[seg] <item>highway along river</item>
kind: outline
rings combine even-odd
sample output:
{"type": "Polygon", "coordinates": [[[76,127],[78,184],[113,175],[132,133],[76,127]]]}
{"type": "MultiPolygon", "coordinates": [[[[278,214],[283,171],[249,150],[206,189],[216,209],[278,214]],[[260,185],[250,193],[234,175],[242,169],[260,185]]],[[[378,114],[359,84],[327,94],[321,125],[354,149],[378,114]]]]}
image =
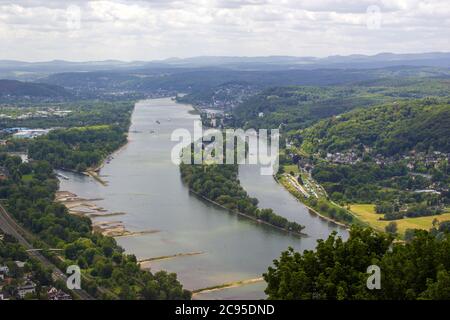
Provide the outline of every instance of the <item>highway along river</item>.
{"type": "Polygon", "coordinates": [[[150,233],[116,238],[118,242],[128,253],[134,253],[139,260],[151,259],[142,265],[153,271],[164,270],[177,273],[178,277],[186,288],[192,290],[227,284],[235,283],[227,289],[206,291],[194,296],[200,299],[255,299],[264,298],[265,282],[258,280],[275,258],[290,246],[297,250],[314,249],[317,238],[326,238],[334,229],[345,238],[348,232],[309,213],[305,207],[274,181],[271,176],[261,176],[257,167],[241,166],[240,175],[243,186],[251,195],[259,199],[262,207],[271,207],[279,214],[305,225],[306,237],[292,236],[269,226],[259,224],[216,207],[192,195],[181,181],[178,167],[171,162],[170,153],[176,142],[169,141],[172,131],[177,128],[193,129],[193,121],[200,117],[192,113],[193,107],[176,103],[170,99],[155,99],[137,102],[132,118],[128,144],[114,155],[112,160],[103,167],[100,174],[108,182],[105,186],[90,177],[64,172],[68,179],[61,179],[60,190],[72,192],[83,198],[98,199],[95,204],[111,212],[125,212],[123,215],[93,218],[94,222],[105,221],[121,221],[129,231],[154,230],[150,233]]]}

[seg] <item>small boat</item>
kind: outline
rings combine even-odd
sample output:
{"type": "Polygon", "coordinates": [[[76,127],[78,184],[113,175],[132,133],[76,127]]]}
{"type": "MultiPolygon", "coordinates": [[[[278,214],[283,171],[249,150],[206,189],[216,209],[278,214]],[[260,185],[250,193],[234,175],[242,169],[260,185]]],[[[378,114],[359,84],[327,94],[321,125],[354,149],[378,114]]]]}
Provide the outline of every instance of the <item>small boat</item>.
{"type": "Polygon", "coordinates": [[[155,122],[158,124],[160,124],[160,121],[158,120],[155,122]]]}

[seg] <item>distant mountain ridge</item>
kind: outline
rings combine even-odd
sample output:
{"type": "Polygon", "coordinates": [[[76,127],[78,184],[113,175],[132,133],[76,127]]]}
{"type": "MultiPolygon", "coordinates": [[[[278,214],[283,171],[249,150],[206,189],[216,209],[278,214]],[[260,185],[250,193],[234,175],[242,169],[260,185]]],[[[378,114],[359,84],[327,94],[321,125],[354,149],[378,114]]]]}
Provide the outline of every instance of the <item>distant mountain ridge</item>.
{"type": "Polygon", "coordinates": [[[413,66],[450,68],[450,52],[431,52],[427,53],[413,53],[405,54],[383,53],[372,55],[355,54],[346,56],[336,55],[322,58],[318,57],[272,56],[243,57],[239,56],[204,56],[185,58],[170,58],[162,60],[144,61],[128,61],[111,60],[78,62],[59,60],[36,62],[27,62],[12,60],[0,60],[0,78],[17,79],[36,79],[56,73],[70,72],[105,71],[129,71],[133,70],[166,68],[170,69],[185,68],[216,68],[246,71],[260,71],[277,70],[335,68],[345,69],[350,68],[354,69],[381,68],[395,66],[413,66]]]}
{"type": "Polygon", "coordinates": [[[450,67],[450,53],[444,52],[432,52],[428,53],[415,53],[405,54],[381,53],[374,55],[367,55],[357,54],[345,56],[338,55],[321,58],[313,57],[277,56],[245,57],[210,56],[196,57],[181,59],[173,58],[160,61],[163,63],[182,66],[224,66],[233,67],[256,66],[262,64],[284,66],[288,66],[298,68],[319,68],[328,67],[332,68],[343,67],[362,68],[381,67],[385,67],[397,65],[414,66],[429,66],[450,67]]]}

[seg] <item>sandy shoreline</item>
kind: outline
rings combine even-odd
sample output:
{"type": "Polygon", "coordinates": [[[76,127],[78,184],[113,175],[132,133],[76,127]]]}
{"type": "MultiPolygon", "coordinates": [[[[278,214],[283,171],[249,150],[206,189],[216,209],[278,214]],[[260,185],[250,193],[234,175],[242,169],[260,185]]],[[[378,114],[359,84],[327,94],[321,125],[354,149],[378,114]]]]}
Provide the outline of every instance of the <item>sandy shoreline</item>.
{"type": "Polygon", "coordinates": [[[117,238],[118,237],[135,236],[156,233],[160,230],[151,230],[131,231],[127,229],[122,221],[94,221],[93,218],[118,216],[127,214],[124,212],[110,212],[104,208],[92,202],[104,200],[100,198],[90,199],[81,198],[69,191],[57,191],[55,195],[55,201],[64,205],[68,209],[69,213],[78,216],[87,217],[91,219],[94,232],[99,232],[104,235],[117,238]]]}
{"type": "Polygon", "coordinates": [[[92,168],[89,168],[83,173],[91,177],[103,185],[105,186],[109,183],[105,180],[104,180],[100,174],[101,169],[107,164],[114,159],[114,155],[115,156],[128,146],[129,142],[128,133],[127,134],[127,141],[121,146],[116,150],[103,159],[101,163],[96,167],[92,168]]]}
{"type": "Polygon", "coordinates": [[[257,283],[265,281],[263,277],[259,277],[257,278],[256,278],[244,280],[239,281],[231,282],[216,286],[200,289],[193,290],[192,292],[194,297],[202,294],[206,294],[211,292],[220,291],[226,289],[234,288],[243,286],[257,283]]]}

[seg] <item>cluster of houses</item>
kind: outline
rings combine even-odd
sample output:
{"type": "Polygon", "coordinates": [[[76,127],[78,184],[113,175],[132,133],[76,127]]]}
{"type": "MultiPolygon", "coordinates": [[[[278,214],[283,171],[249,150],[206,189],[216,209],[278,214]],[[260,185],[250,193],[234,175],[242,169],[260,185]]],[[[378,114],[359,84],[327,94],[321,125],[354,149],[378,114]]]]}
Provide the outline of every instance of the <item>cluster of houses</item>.
{"type": "Polygon", "coordinates": [[[48,129],[23,129],[25,130],[21,130],[13,134],[14,139],[15,138],[22,139],[30,139],[43,135],[47,134],[50,130],[48,129]]]}
{"type": "Polygon", "coordinates": [[[3,133],[7,134],[11,134],[13,138],[24,139],[30,139],[43,135],[47,134],[48,132],[52,130],[53,129],[32,129],[19,127],[16,127],[12,128],[7,128],[2,130],[3,133]]]}
{"type": "Polygon", "coordinates": [[[232,110],[241,103],[249,96],[257,94],[259,91],[250,85],[234,84],[228,84],[217,89],[214,93],[212,97],[212,101],[210,107],[215,108],[226,110],[232,110]]]}
{"type": "MultiPolygon", "coordinates": [[[[151,92],[148,92],[144,95],[146,99],[153,99],[160,98],[173,97],[177,95],[177,91],[168,90],[159,88],[151,92]]],[[[123,91],[118,95],[130,95],[136,94],[136,91],[132,90],[128,91],[123,91]]],[[[113,92],[112,95],[117,95],[119,94],[113,92]]]]}
{"type": "Polygon", "coordinates": [[[261,91],[253,86],[249,85],[234,83],[229,83],[219,87],[215,89],[210,98],[201,100],[196,102],[196,105],[201,108],[211,108],[226,111],[230,111],[236,107],[249,97],[255,95],[261,91]]]}
{"type": "MultiPolygon", "coordinates": [[[[24,299],[31,296],[35,294],[37,289],[37,285],[32,279],[31,275],[29,274],[24,275],[18,282],[13,280],[18,280],[12,277],[9,267],[5,265],[0,265],[0,300],[24,299]],[[16,283],[20,284],[12,285],[16,283]]],[[[63,291],[54,287],[42,288],[47,291],[47,300],[72,300],[71,296],[63,291]]],[[[18,268],[23,268],[25,265],[25,263],[20,261],[14,261],[18,268]]]]}
{"type": "MultiPolygon", "coordinates": [[[[19,282],[20,284],[16,285],[12,291],[10,287],[15,279],[11,277],[9,267],[5,265],[0,265],[0,300],[24,299],[29,296],[35,294],[37,289],[37,285],[32,279],[30,274],[25,275],[19,282]],[[5,290],[5,287],[8,287],[8,290],[5,290]]],[[[43,288],[47,290],[47,298],[50,300],[72,300],[71,296],[63,291],[54,287],[49,287],[47,288],[43,288]]],[[[16,265],[20,268],[24,267],[25,263],[21,261],[15,261],[16,265]]]]}
{"type": "Polygon", "coordinates": [[[311,173],[311,171],[314,167],[313,161],[312,158],[304,157],[300,156],[296,154],[290,153],[290,155],[294,163],[296,163],[299,169],[300,170],[309,173],[311,173]]]}
{"type": "MultiPolygon", "coordinates": [[[[24,299],[27,295],[34,294],[37,286],[31,279],[28,275],[23,277],[20,281],[20,284],[16,286],[13,290],[6,290],[5,287],[12,285],[14,280],[17,280],[11,275],[11,271],[9,267],[5,265],[0,265],[0,300],[9,300],[13,298],[20,299],[24,299]],[[11,291],[14,291],[12,297],[11,295],[11,291]]],[[[26,263],[19,261],[14,261],[18,268],[23,268],[26,263]]]]}
{"type": "Polygon", "coordinates": [[[3,113],[0,114],[0,119],[4,119],[21,120],[36,118],[60,117],[65,117],[71,113],[73,112],[70,110],[62,110],[58,108],[49,107],[44,110],[35,110],[20,114],[21,115],[11,115],[3,113]]]}
{"type": "MultiPolygon", "coordinates": [[[[399,161],[405,163],[409,174],[413,176],[419,175],[424,177],[430,179],[430,184],[426,190],[416,190],[417,193],[427,193],[440,194],[444,191],[446,192],[450,189],[441,183],[435,182],[431,182],[431,174],[419,173],[417,172],[425,172],[433,168],[437,168],[442,162],[447,163],[450,167],[450,153],[446,153],[438,151],[427,152],[420,152],[412,151],[408,154],[392,157],[388,157],[378,154],[371,157],[374,162],[382,166],[390,165],[399,161]]],[[[349,150],[345,152],[327,153],[324,159],[332,163],[353,165],[363,160],[364,154],[370,154],[370,150],[366,149],[364,153],[353,150],[349,150]]],[[[294,163],[298,165],[299,169],[309,173],[314,167],[314,162],[312,158],[302,157],[291,152],[290,155],[294,163]]]]}
{"type": "Polygon", "coordinates": [[[446,153],[438,151],[429,152],[429,153],[420,152],[416,152],[412,151],[409,155],[404,156],[404,159],[408,161],[407,168],[413,171],[421,167],[423,167],[427,169],[436,168],[440,163],[445,162],[449,163],[450,159],[450,153],[446,153]]]}
{"type": "Polygon", "coordinates": [[[326,160],[332,162],[332,163],[345,164],[355,164],[358,162],[362,161],[362,157],[358,155],[359,154],[354,151],[349,151],[347,152],[339,153],[341,152],[332,153],[327,153],[326,158],[326,160]]]}
{"type": "MultiPolygon", "coordinates": [[[[389,165],[399,161],[405,161],[408,169],[412,171],[418,170],[420,168],[430,169],[435,168],[443,161],[449,163],[450,157],[450,153],[446,153],[438,151],[428,152],[429,153],[412,151],[408,154],[394,157],[387,157],[380,154],[370,156],[378,165],[389,165]]],[[[325,159],[330,162],[341,164],[355,164],[363,160],[363,156],[366,154],[370,154],[367,149],[364,153],[353,150],[349,150],[345,152],[327,153],[325,159]]]]}
{"type": "Polygon", "coordinates": [[[202,114],[203,125],[204,125],[211,128],[223,128],[225,123],[230,120],[232,119],[232,115],[228,113],[224,113],[220,111],[216,110],[204,109],[203,111],[202,109],[203,116],[202,114]]]}

